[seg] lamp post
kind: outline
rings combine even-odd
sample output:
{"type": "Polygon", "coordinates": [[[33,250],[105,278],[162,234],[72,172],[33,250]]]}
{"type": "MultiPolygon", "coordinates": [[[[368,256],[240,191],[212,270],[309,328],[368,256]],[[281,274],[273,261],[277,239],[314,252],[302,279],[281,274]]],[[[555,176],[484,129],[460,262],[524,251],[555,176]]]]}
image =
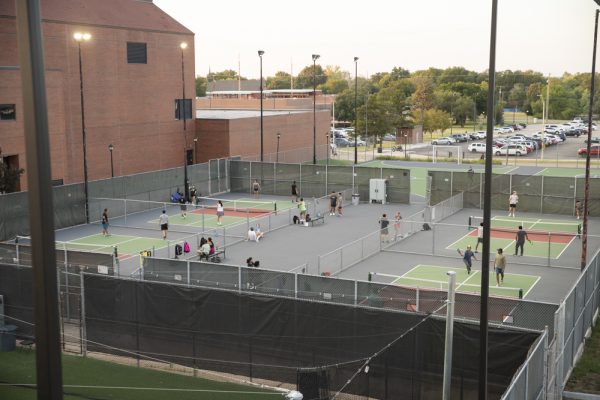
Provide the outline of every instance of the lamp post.
{"type": "Polygon", "coordinates": [[[188,177],[187,162],[188,164],[187,155],[187,145],[186,122],[186,109],[185,86],[184,61],[184,51],[187,47],[187,43],[185,42],[180,43],[181,55],[181,62],[182,84],[182,98],[180,110],[183,114],[184,142],[184,193],[185,199],[189,199],[189,186],[188,177]]]}
{"type": "Polygon", "coordinates": [[[357,63],[359,59],[358,57],[354,57],[355,69],[355,97],[354,102],[355,124],[355,130],[354,134],[355,138],[354,149],[354,164],[357,164],[357,157],[358,159],[357,152],[358,152],[357,147],[357,137],[358,133],[357,120],[358,120],[357,113],[357,88],[358,84],[357,71],[357,63]]]}
{"type": "Polygon", "coordinates": [[[530,124],[528,122],[528,116],[529,112],[530,111],[526,110],[526,125],[530,124]]]}
{"type": "Polygon", "coordinates": [[[403,136],[405,140],[403,141],[405,142],[404,149],[404,155],[405,161],[407,158],[407,144],[408,136],[405,132],[403,135],[403,136]]]}
{"type": "Polygon", "coordinates": [[[92,34],[76,32],[73,36],[78,45],[79,76],[80,78],[80,93],[81,115],[82,136],[83,156],[84,178],[85,209],[86,223],[89,223],[89,201],[88,180],[87,157],[87,148],[86,133],[84,107],[84,93],[83,80],[82,63],[81,42],[90,40],[92,34]]]}
{"type": "Polygon", "coordinates": [[[280,141],[281,135],[279,132],[277,135],[277,142],[276,159],[276,163],[278,163],[279,155],[280,141]]]}
{"type": "Polygon", "coordinates": [[[331,148],[329,139],[330,137],[329,133],[326,133],[325,136],[326,136],[327,148],[327,156],[326,163],[327,167],[329,163],[329,156],[330,150],[331,148]]]}
{"type": "Polygon", "coordinates": [[[263,64],[263,60],[262,56],[264,55],[264,51],[258,49],[258,54],[260,61],[260,161],[263,162],[264,160],[264,149],[263,128],[263,75],[262,68],[263,64]]]}
{"type": "MultiPolygon", "coordinates": [[[[591,148],[593,107],[595,84],[596,49],[597,45],[598,23],[600,10],[596,9],[595,16],[595,23],[593,49],[591,79],[590,98],[588,114],[588,131],[586,161],[584,197],[582,236],[581,269],[585,268],[587,260],[587,242],[589,199],[590,156],[591,148]]],[[[594,0],[597,5],[600,6],[600,0],[594,0]]]]}
{"type": "Polygon", "coordinates": [[[114,178],[114,171],[113,156],[113,152],[114,148],[113,144],[109,144],[108,147],[108,148],[110,155],[111,174],[111,178],[114,178]]]}
{"type": "Polygon", "coordinates": [[[320,58],[320,55],[316,54],[312,54],[313,66],[313,164],[316,164],[317,160],[316,159],[316,60],[320,58]]]}
{"type": "Polygon", "coordinates": [[[193,140],[194,144],[194,164],[196,164],[198,162],[197,157],[197,146],[198,138],[194,138],[193,140]]]}

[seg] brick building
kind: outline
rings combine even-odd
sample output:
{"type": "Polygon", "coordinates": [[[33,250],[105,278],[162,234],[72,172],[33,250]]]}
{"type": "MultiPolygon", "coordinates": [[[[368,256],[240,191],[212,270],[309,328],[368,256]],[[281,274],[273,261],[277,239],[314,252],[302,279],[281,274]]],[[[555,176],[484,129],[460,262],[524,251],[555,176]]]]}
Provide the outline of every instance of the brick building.
{"type": "MultiPolygon", "coordinates": [[[[310,110],[267,110],[263,112],[263,137],[264,161],[271,162],[279,161],[292,163],[303,162],[311,162],[313,158],[313,143],[316,136],[316,153],[318,161],[327,158],[327,135],[329,131],[331,118],[329,110],[316,110],[316,135],[314,135],[313,126],[313,109],[310,110]],[[280,134],[279,141],[276,134],[280,134]]],[[[225,110],[210,109],[196,111],[196,140],[195,144],[197,157],[196,162],[204,162],[210,159],[234,156],[239,156],[246,160],[260,161],[260,110],[225,110]]]]}
{"type": "MultiPolygon", "coordinates": [[[[42,17],[52,176],[57,184],[83,181],[83,150],[78,42],[74,38],[74,32],[91,33],[91,40],[81,42],[81,51],[87,150],[88,179],[93,180],[112,176],[109,145],[113,145],[114,174],[122,175],[181,166],[186,158],[193,159],[195,93],[194,34],[148,0],[41,0],[42,17]],[[184,50],[180,46],[182,42],[188,45],[184,50]]],[[[0,1],[0,113],[0,145],[3,161],[25,169],[20,188],[26,190],[26,164],[23,119],[27,117],[23,111],[14,0],[0,1]]]]}

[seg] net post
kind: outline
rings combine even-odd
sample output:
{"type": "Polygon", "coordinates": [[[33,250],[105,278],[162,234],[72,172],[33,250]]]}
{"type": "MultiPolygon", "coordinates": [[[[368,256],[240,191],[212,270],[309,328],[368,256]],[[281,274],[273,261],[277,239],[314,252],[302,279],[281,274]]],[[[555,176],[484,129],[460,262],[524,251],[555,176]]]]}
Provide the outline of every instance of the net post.
{"type": "Polygon", "coordinates": [[[238,293],[241,293],[242,289],[242,279],[241,266],[238,266],[238,293]]]}
{"type": "Polygon", "coordinates": [[[371,272],[369,272],[368,275],[368,282],[372,282],[373,273],[371,272]]]}
{"type": "Polygon", "coordinates": [[[358,282],[355,278],[354,283],[354,305],[356,306],[358,303],[358,282]]]}
{"type": "Polygon", "coordinates": [[[519,290],[519,299],[523,299],[523,290],[521,287],[519,290]]]}
{"type": "Polygon", "coordinates": [[[298,299],[298,273],[294,273],[294,298],[298,299]]]}

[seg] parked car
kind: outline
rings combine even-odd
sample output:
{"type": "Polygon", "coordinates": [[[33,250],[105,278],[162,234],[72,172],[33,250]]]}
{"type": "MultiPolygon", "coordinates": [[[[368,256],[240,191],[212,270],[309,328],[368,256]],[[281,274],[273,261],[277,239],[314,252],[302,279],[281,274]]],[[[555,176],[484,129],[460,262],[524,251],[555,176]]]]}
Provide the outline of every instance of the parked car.
{"type": "Polygon", "coordinates": [[[385,134],[383,138],[384,141],[396,141],[396,135],[394,134],[385,134]]]}
{"type": "Polygon", "coordinates": [[[534,140],[528,140],[524,142],[525,144],[531,146],[533,150],[538,150],[541,146],[541,140],[538,144],[538,142],[534,140]]]}
{"type": "Polygon", "coordinates": [[[454,139],[448,137],[445,137],[441,138],[432,140],[431,144],[434,145],[451,145],[455,143],[454,139]]]}
{"type": "Polygon", "coordinates": [[[525,136],[521,135],[516,135],[508,138],[508,140],[516,142],[524,142],[526,140],[525,136]]]}
{"type": "Polygon", "coordinates": [[[467,136],[463,134],[454,134],[450,136],[457,142],[467,142],[468,140],[467,136]]]}
{"type": "Polygon", "coordinates": [[[502,127],[501,129],[506,133],[514,133],[514,128],[511,126],[507,126],[509,125],[502,127]]]}
{"type": "Polygon", "coordinates": [[[477,138],[478,139],[485,139],[487,137],[487,133],[484,131],[479,131],[475,133],[475,135],[477,138]]]}
{"type": "MultiPolygon", "coordinates": [[[[600,156],[600,145],[592,145],[590,151],[590,156],[600,156]]],[[[578,153],[579,155],[584,156],[587,154],[587,147],[586,147],[578,149],[578,153]]]]}
{"type": "Polygon", "coordinates": [[[336,137],[334,140],[334,144],[338,147],[348,147],[354,144],[352,143],[348,139],[341,137],[336,137]]]}
{"type": "Polygon", "coordinates": [[[486,144],[481,142],[476,142],[469,144],[467,148],[468,151],[476,153],[478,152],[483,153],[486,151],[486,144]]]}
{"type": "Polygon", "coordinates": [[[572,127],[566,131],[565,134],[567,136],[572,136],[579,137],[583,132],[578,128],[572,127]]]}
{"type": "Polygon", "coordinates": [[[509,155],[513,155],[517,156],[526,155],[528,154],[527,150],[524,145],[514,144],[509,144],[495,150],[495,154],[496,156],[507,155],[507,151],[509,155]]]}
{"type": "MultiPolygon", "coordinates": [[[[593,144],[600,144],[600,137],[592,137],[591,142],[593,144]]],[[[583,142],[587,144],[588,140],[587,139],[583,142]]]]}

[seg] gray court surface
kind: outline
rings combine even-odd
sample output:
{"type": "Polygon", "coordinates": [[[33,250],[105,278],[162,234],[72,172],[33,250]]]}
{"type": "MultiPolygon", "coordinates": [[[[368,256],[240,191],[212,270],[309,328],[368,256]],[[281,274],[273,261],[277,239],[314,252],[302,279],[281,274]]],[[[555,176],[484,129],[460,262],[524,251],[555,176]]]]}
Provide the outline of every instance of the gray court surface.
{"type": "MultiPolygon", "coordinates": [[[[295,207],[291,211],[278,213],[278,228],[266,233],[259,243],[242,240],[248,227],[256,224],[252,219],[236,230],[237,240],[227,238],[225,263],[235,265],[245,265],[248,257],[259,260],[262,268],[274,270],[301,272],[316,274],[327,272],[341,278],[367,280],[370,271],[400,276],[420,264],[448,266],[464,269],[462,259],[451,245],[469,232],[468,219],[470,215],[481,216],[483,211],[476,209],[464,209],[439,223],[431,224],[432,230],[422,231],[424,204],[370,204],[363,202],[358,206],[346,205],[342,217],[325,215],[325,222],[310,226],[292,225],[288,218],[298,213],[295,207]],[[414,233],[391,240],[394,236],[393,216],[397,211],[403,215],[403,231],[410,225],[414,233]],[[382,244],[380,252],[379,220],[384,212],[390,220],[390,242],[382,244]],[[344,258],[344,254],[351,254],[354,261],[361,252],[367,247],[374,254],[349,266],[344,258]],[[336,250],[343,246],[347,247],[341,257],[336,250]],[[370,234],[367,245],[361,240],[370,234]],[[318,258],[332,252],[332,256],[318,258]],[[411,215],[414,222],[407,220],[411,215]],[[339,265],[344,265],[343,271],[339,265]]],[[[541,277],[539,281],[527,295],[527,299],[556,303],[563,299],[579,275],[581,252],[581,239],[574,238],[559,257],[532,257],[527,255],[527,246],[524,258],[508,254],[507,273],[517,273],[541,277]]],[[[127,224],[120,218],[111,219],[111,229],[118,234],[159,238],[160,232],[157,226],[147,222],[158,217],[159,210],[150,210],[128,216],[127,224]]],[[[56,231],[56,239],[62,241],[67,241],[98,233],[101,227],[95,225],[85,225],[56,231]]],[[[592,218],[589,225],[588,260],[600,247],[600,225],[592,218]]],[[[520,213],[516,218],[540,218],[568,222],[577,222],[571,217],[520,213]]],[[[126,276],[139,267],[139,257],[121,261],[121,274],[126,276]]],[[[168,237],[175,240],[189,236],[190,232],[178,232],[174,226],[168,237]]],[[[173,250],[162,249],[155,255],[164,258],[173,258],[173,250]]],[[[268,199],[292,202],[289,198],[263,195],[262,199],[268,199]]],[[[240,198],[248,195],[231,193],[220,197],[229,198],[240,198]]],[[[475,271],[481,269],[481,261],[473,263],[475,271]]],[[[492,215],[505,216],[504,212],[497,211],[492,215]]]]}

